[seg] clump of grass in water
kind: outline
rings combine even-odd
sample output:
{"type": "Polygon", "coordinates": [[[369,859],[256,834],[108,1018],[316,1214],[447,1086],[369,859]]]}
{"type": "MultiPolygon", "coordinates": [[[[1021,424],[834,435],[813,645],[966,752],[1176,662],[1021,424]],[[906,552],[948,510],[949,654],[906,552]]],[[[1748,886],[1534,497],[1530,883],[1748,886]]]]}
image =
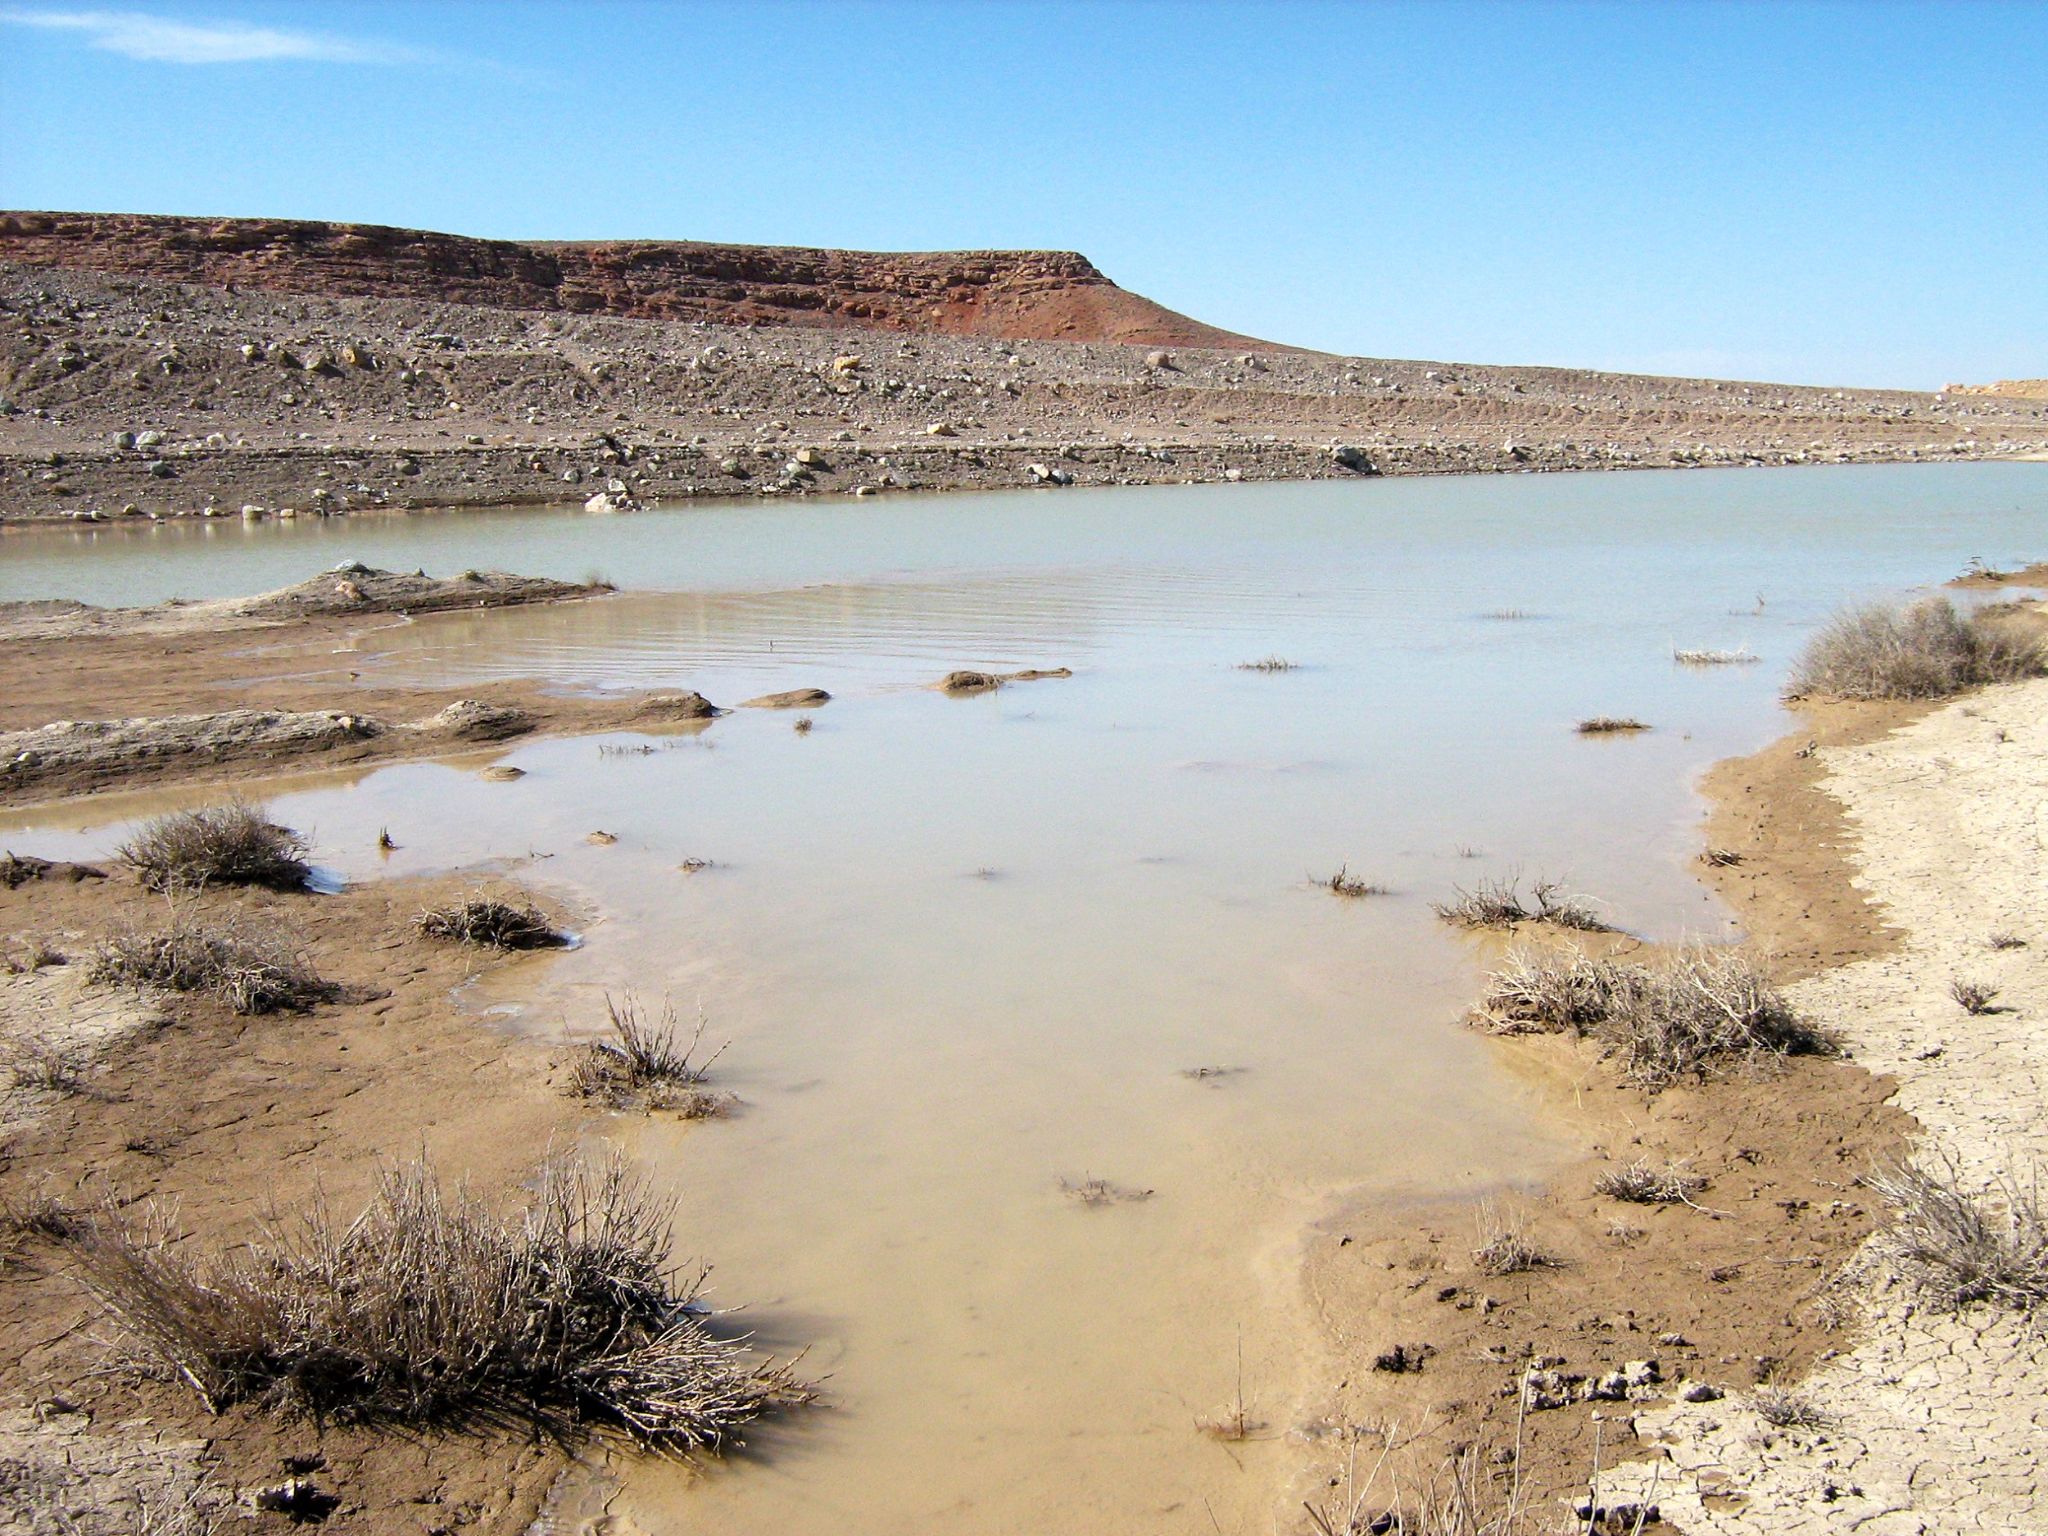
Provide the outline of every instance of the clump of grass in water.
{"type": "Polygon", "coordinates": [[[519,950],[561,946],[568,937],[552,925],[534,905],[516,906],[503,900],[478,894],[462,901],[422,911],[415,919],[416,930],[425,936],[505,950],[519,950]]]}
{"type": "Polygon", "coordinates": [[[1508,927],[1521,922],[1539,922],[1562,928],[1592,932],[1612,931],[1584,899],[1565,893],[1559,881],[1535,880],[1527,902],[1521,897],[1519,877],[1480,881],[1470,890],[1456,886],[1451,900],[1432,904],[1438,918],[1468,928],[1508,927]]]}
{"type": "Polygon", "coordinates": [[[199,889],[220,884],[250,885],[280,890],[302,890],[310,873],[306,845],[296,832],[270,821],[263,806],[236,799],[222,805],[163,815],[149,821],[117,849],[117,857],[136,872],[142,883],[153,890],[199,889]]]}
{"type": "Polygon", "coordinates": [[[1489,979],[1477,1019],[1497,1032],[1568,1032],[1593,1039],[1619,1059],[1624,1076],[1653,1093],[1685,1080],[1706,1080],[1731,1069],[1791,1055],[1833,1054],[1838,1047],[1831,1035],[1796,1012],[1752,961],[1734,951],[1698,949],[1683,952],[1654,967],[1569,953],[1539,953],[1518,949],[1489,979]]]}
{"type": "Polygon", "coordinates": [[[1267,673],[1283,673],[1298,669],[1299,664],[1278,655],[1269,656],[1237,665],[1237,670],[1267,673]]]}
{"type": "Polygon", "coordinates": [[[1680,1162],[1668,1162],[1660,1167],[1644,1159],[1638,1159],[1622,1167],[1606,1170],[1597,1176],[1593,1186],[1596,1193],[1625,1202],[1645,1204],[1691,1203],[1691,1197],[1705,1188],[1707,1181],[1680,1162]]]}
{"type": "Polygon", "coordinates": [[[1981,981],[1958,978],[1951,981],[1949,994],[1956,1003],[1971,1015],[1985,1015],[2001,1011],[1996,1004],[2000,989],[1981,981]]]}
{"type": "Polygon", "coordinates": [[[636,1107],[676,1112],[691,1120],[724,1114],[734,1103],[733,1096],[706,1088],[710,1068],[727,1047],[721,1045],[700,1063],[695,1060],[707,1023],[701,1013],[687,1045],[680,1042],[673,1006],[665,1002],[658,1023],[644,1020],[631,996],[616,1001],[607,994],[606,1001],[610,1038],[588,1042],[580,1049],[568,1085],[572,1094],[617,1108],[636,1107]]]}
{"type": "Polygon", "coordinates": [[[1907,1165],[1866,1177],[1864,1181],[1895,1213],[1893,1224],[1878,1236],[1878,1251],[1893,1268],[1948,1310],[1956,1311],[1977,1303],[1991,1303],[2028,1314],[2048,1303],[2048,1211],[2043,1210],[2037,1173],[2024,1180],[2009,1171],[1980,1194],[1964,1189],[1957,1165],[1944,1159],[1931,1165],[1907,1165]]]}
{"type": "Polygon", "coordinates": [[[1980,613],[1965,617],[1946,596],[1934,596],[1902,606],[1877,604],[1839,614],[1811,639],[1794,668],[1785,690],[1788,698],[1914,699],[1946,697],[1982,685],[2020,680],[2042,674],[2045,658],[2041,644],[1993,616],[1980,613]]]}
{"type": "Polygon", "coordinates": [[[1117,1204],[1142,1202],[1151,1198],[1156,1191],[1149,1188],[1140,1189],[1116,1184],[1106,1179],[1090,1176],[1077,1181],[1063,1178],[1059,1182],[1060,1190],[1086,1208],[1101,1208],[1117,1204]]]}
{"type": "Polygon", "coordinates": [[[361,1215],[342,1223],[317,1202],[252,1242],[205,1253],[181,1236],[160,1208],[133,1219],[107,1208],[64,1240],[88,1287],[132,1343],[131,1363],[182,1381],[215,1413],[240,1402],[319,1421],[455,1426],[515,1417],[558,1435],[589,1423],[613,1426],[656,1451],[719,1449],[764,1412],[810,1400],[813,1392],[790,1371],[705,1328],[693,1283],[680,1283],[663,1258],[674,1211],[613,1162],[601,1172],[552,1163],[528,1209],[509,1216],[440,1181],[424,1161],[386,1173],[361,1215]]]}
{"type": "Polygon", "coordinates": [[[284,1011],[303,1011],[337,996],[340,989],[320,977],[281,931],[243,922],[205,924],[174,913],[167,927],[153,932],[132,927],[115,932],[98,945],[88,974],[91,981],[206,995],[243,1015],[262,1015],[284,1011]]]}
{"type": "Polygon", "coordinates": [[[1673,655],[1674,662],[1680,665],[1699,667],[1755,664],[1762,658],[1745,648],[1731,650],[1674,648],[1673,655]]]}
{"type": "Polygon", "coordinates": [[[1352,898],[1387,895],[1391,893],[1391,888],[1385,885],[1349,875],[1347,866],[1340,866],[1339,870],[1330,876],[1315,878],[1311,883],[1341,897],[1352,898]]]}
{"type": "Polygon", "coordinates": [[[1621,734],[1644,732],[1652,729],[1645,722],[1629,717],[1593,716],[1579,721],[1575,728],[1578,734],[1586,735],[1621,734]]]}

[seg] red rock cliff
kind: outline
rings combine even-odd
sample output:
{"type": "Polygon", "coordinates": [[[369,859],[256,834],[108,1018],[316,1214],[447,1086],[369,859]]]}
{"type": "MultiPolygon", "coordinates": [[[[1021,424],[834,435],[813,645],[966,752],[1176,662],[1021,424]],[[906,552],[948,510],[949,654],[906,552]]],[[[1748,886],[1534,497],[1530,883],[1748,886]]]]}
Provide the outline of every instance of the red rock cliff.
{"type": "Polygon", "coordinates": [[[1264,343],[1209,327],[1116,286],[1081,255],[1065,252],[881,253],[682,242],[519,243],[375,226],[287,220],[213,219],[110,214],[0,212],[0,261],[26,266],[79,268],[206,285],[233,285],[319,295],[413,299],[524,309],[754,325],[780,324],[1167,346],[1266,347],[1264,343]]]}

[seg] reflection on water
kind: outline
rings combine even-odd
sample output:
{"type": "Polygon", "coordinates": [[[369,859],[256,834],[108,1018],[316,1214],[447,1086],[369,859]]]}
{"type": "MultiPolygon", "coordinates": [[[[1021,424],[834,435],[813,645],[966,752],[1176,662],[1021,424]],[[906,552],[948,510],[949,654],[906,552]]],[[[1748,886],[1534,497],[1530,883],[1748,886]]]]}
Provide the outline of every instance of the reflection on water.
{"type": "MultiPolygon", "coordinates": [[[[615,1510],[648,1531],[1266,1532],[1282,1521],[1327,1376],[1294,1274],[1300,1232],[1337,1193],[1474,1191],[1541,1176],[1559,1150],[1483,1042],[1455,1026],[1479,959],[1426,905],[1453,884],[1513,867],[1565,876],[1627,926],[1664,935],[1727,929],[1690,874],[1696,770],[1777,730],[1774,690],[1801,635],[1843,596],[2038,549],[2048,474],[2035,465],[1948,470],[1586,477],[993,498],[848,509],[766,507],[635,519],[527,521],[544,553],[567,531],[607,546],[582,557],[647,590],[597,604],[438,618],[365,636],[352,668],[426,682],[533,673],[566,687],[691,686],[722,702],[807,683],[836,695],[801,735],[787,714],[741,711],[692,736],[531,742],[505,753],[527,776],[488,784],[471,764],[411,764],[282,791],[276,812],[316,836],[319,859],[358,879],[504,859],[605,914],[518,1027],[588,1030],[611,986],[703,1005],[742,1113],[713,1124],[617,1123],[680,1191],[679,1251],[717,1260],[716,1299],[746,1303],[763,1340],[830,1374],[830,1407],[756,1436],[753,1454],[703,1473],[636,1467],[615,1510]],[[953,700],[920,686],[952,666],[1067,665],[1077,676],[953,700]],[[1226,1447],[1196,1428],[1236,1392],[1240,1347],[1255,1441],[1226,1447]],[[1699,671],[1673,665],[1673,645],[1752,649],[1760,665],[1699,671]],[[1590,713],[1638,715],[1657,729],[1626,740],[1583,740],[1571,726],[1590,713]],[[1342,864],[1394,894],[1344,902],[1308,884],[1342,864]],[[1060,1187],[1093,1176],[1150,1196],[1093,1209],[1060,1187]],[[1301,669],[1266,675],[1236,665],[1277,652],[1301,669]]],[[[133,807],[113,802],[13,818],[6,842],[42,854],[104,849],[133,807]]],[[[492,517],[432,529],[444,563],[532,567],[492,517]]]]}

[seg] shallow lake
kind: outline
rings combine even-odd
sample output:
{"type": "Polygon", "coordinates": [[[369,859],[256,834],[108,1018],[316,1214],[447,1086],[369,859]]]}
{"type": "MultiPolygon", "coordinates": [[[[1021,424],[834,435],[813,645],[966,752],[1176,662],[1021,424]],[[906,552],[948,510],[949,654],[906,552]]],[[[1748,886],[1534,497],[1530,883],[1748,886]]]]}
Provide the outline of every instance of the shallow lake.
{"type": "MultiPolygon", "coordinates": [[[[132,602],[259,591],[338,562],[609,576],[630,590],[602,602],[383,623],[307,670],[430,684],[537,675],[562,688],[695,687],[720,704],[799,685],[833,692],[803,734],[787,712],[740,710],[700,731],[529,742],[489,756],[276,785],[272,806],[351,879],[488,865],[536,882],[596,916],[539,999],[505,999],[507,1028],[581,1035],[599,1023],[607,988],[705,1015],[739,1114],[696,1126],[623,1118],[615,1126],[679,1193],[678,1253],[716,1261],[713,1298],[828,1380],[827,1407],[758,1433],[749,1453],[708,1472],[637,1467],[613,1510],[648,1532],[1271,1532],[1306,1465],[1329,1376],[1295,1271],[1302,1234],[1339,1199],[1494,1192],[1539,1179],[1563,1152],[1490,1046],[1457,1024],[1486,956],[1429,912],[1454,886],[1513,871],[1562,878],[1622,927],[1660,937],[1729,937],[1728,918],[1695,881],[1699,771],[1786,728],[1775,694],[1803,637],[1839,603],[2048,552],[2048,466],[2022,464],[1396,480],[701,506],[614,517],[519,511],[284,525],[81,529],[0,537],[0,595],[132,602]],[[927,686],[951,667],[1047,667],[1076,674],[956,699],[927,686]],[[1241,1390],[1264,1436],[1221,1445],[1197,1429],[1241,1390]],[[1589,740],[1572,727],[1594,713],[1640,717],[1648,734],[1589,740]],[[1345,901],[1311,884],[1342,866],[1390,893],[1345,901]],[[1140,1197],[1091,1206],[1065,1188],[1095,1177],[1140,1197]],[[1674,648],[1746,652],[1754,662],[1684,667],[1674,648]],[[487,760],[527,770],[514,784],[479,779],[487,760]]],[[[106,797],[0,820],[0,843],[44,855],[104,851],[143,804],[106,797]]]]}

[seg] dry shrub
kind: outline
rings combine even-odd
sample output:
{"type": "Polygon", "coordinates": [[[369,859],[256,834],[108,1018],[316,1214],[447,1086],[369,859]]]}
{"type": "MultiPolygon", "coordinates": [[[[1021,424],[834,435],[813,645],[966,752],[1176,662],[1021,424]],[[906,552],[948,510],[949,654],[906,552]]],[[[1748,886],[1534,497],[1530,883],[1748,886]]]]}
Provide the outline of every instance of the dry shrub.
{"type": "Polygon", "coordinates": [[[151,932],[129,926],[99,943],[88,975],[95,982],[167,989],[213,997],[240,1015],[260,1015],[283,1011],[302,1011],[338,996],[339,988],[320,977],[281,931],[242,922],[215,924],[195,922],[175,913],[166,929],[151,932]]]}
{"type": "Polygon", "coordinates": [[[1604,1171],[1595,1178],[1595,1193],[1626,1202],[1648,1204],[1690,1203],[1691,1197],[1705,1188],[1706,1180],[1680,1162],[1668,1162],[1660,1167],[1645,1159],[1637,1159],[1626,1165],[1604,1171]]]}
{"type": "Polygon", "coordinates": [[[1593,716],[1579,721],[1574,729],[1580,734],[1591,735],[1645,732],[1651,729],[1646,723],[1630,717],[1593,716]]]}
{"type": "Polygon", "coordinates": [[[1337,895],[1349,898],[1357,898],[1391,894],[1391,888],[1384,884],[1349,875],[1347,865],[1341,867],[1331,876],[1315,878],[1312,883],[1337,895]]]}
{"type": "Polygon", "coordinates": [[[1620,1060],[1624,1076],[1653,1092],[1687,1079],[1702,1080],[1735,1066],[1755,1064],[1763,1058],[1832,1053],[1837,1045],[1823,1029],[1797,1014],[1755,963],[1736,951],[1700,948],[1682,952],[1653,967],[1569,953],[1514,952],[1491,977],[1478,1017],[1497,1032],[1570,1032],[1595,1039],[1620,1060]]]}
{"type": "Polygon", "coordinates": [[[1471,889],[1456,886],[1451,900],[1432,904],[1435,914],[1445,921],[1468,928],[1508,927],[1521,922],[1539,922],[1578,931],[1603,932],[1611,930],[1585,899],[1565,892],[1560,881],[1535,880],[1528,901],[1521,896],[1519,877],[1511,876],[1502,879],[1482,880],[1471,889]]]}
{"type": "Polygon", "coordinates": [[[84,1061],[81,1056],[46,1040],[30,1039],[14,1042],[0,1053],[0,1070],[5,1070],[12,1085],[21,1088],[39,1089],[69,1095],[83,1088],[84,1061]]]}
{"type": "Polygon", "coordinates": [[[1521,1221],[1512,1215],[1501,1213],[1490,1205],[1482,1208],[1480,1216],[1480,1244],[1473,1252],[1474,1261],[1481,1271],[1492,1276],[1501,1276],[1560,1266],[1560,1261],[1540,1248],[1529,1238],[1521,1221]]]}
{"type": "Polygon", "coordinates": [[[611,1037],[582,1045],[574,1064],[569,1085],[573,1094],[618,1108],[637,1107],[674,1111],[690,1118],[707,1118],[724,1112],[733,1103],[732,1096],[706,1088],[709,1068],[726,1047],[721,1046],[700,1064],[694,1060],[707,1024],[701,1013],[687,1045],[681,1044],[673,1006],[665,1002],[659,1022],[644,1021],[632,997],[616,1000],[605,997],[611,1037]]]}
{"type": "Polygon", "coordinates": [[[1826,1426],[1829,1417],[1810,1399],[1794,1390],[1780,1386],[1761,1386],[1747,1396],[1746,1403],[1765,1422],[1777,1428],[1819,1429],[1826,1426]]]}
{"type": "Polygon", "coordinates": [[[189,1385],[213,1412],[239,1402],[321,1421],[414,1425],[526,1420],[558,1433],[587,1422],[614,1427],[654,1450],[721,1448],[747,1421],[812,1395],[790,1370],[706,1329],[692,1283],[681,1284],[663,1259],[673,1206],[655,1199],[615,1161],[601,1172],[550,1164],[530,1207],[507,1216],[459,1187],[447,1191],[424,1162],[389,1171],[360,1216],[342,1223],[317,1201],[288,1226],[275,1221],[259,1240],[204,1254],[179,1236],[161,1210],[132,1221],[108,1208],[67,1244],[87,1284],[134,1345],[131,1364],[189,1385]]]}
{"type": "Polygon", "coordinates": [[[459,902],[425,910],[414,920],[417,931],[426,936],[505,950],[521,950],[561,946],[567,941],[566,935],[552,925],[531,902],[521,906],[479,893],[459,902]]]}
{"type": "Polygon", "coordinates": [[[2045,660],[2040,643],[1993,617],[1962,614],[1946,596],[1933,596],[1904,605],[1876,604],[1840,613],[1812,638],[1794,668],[1785,691],[1791,698],[1916,699],[1946,697],[1982,685],[2019,680],[2041,674],[2045,660]]]}
{"type": "Polygon", "coordinates": [[[1238,664],[1236,670],[1269,673],[1280,673],[1296,670],[1299,665],[1286,658],[1276,655],[1269,655],[1259,659],[1238,664]]]}
{"type": "Polygon", "coordinates": [[[2028,1312],[2048,1301],[2048,1211],[2043,1211],[2037,1176],[2023,1180],[2012,1172],[2002,1176],[1982,1195],[1963,1189],[1957,1166],[1945,1160],[1934,1166],[1908,1165],[1868,1177],[1865,1182],[1895,1210],[1894,1223],[1878,1237],[1879,1251],[1897,1271],[1952,1311],[1983,1301],[2028,1312]]]}
{"type": "Polygon", "coordinates": [[[159,816],[145,823],[116,853],[121,860],[136,871],[143,884],[155,890],[198,889],[217,884],[253,885],[280,890],[302,890],[310,873],[306,844],[296,832],[268,820],[264,807],[237,799],[222,805],[159,816]]]}
{"type": "Polygon", "coordinates": [[[1995,1003],[2001,989],[1980,980],[1957,978],[1950,983],[1949,995],[1966,1012],[1973,1015],[1985,1015],[2001,1011],[1995,1003]]]}

